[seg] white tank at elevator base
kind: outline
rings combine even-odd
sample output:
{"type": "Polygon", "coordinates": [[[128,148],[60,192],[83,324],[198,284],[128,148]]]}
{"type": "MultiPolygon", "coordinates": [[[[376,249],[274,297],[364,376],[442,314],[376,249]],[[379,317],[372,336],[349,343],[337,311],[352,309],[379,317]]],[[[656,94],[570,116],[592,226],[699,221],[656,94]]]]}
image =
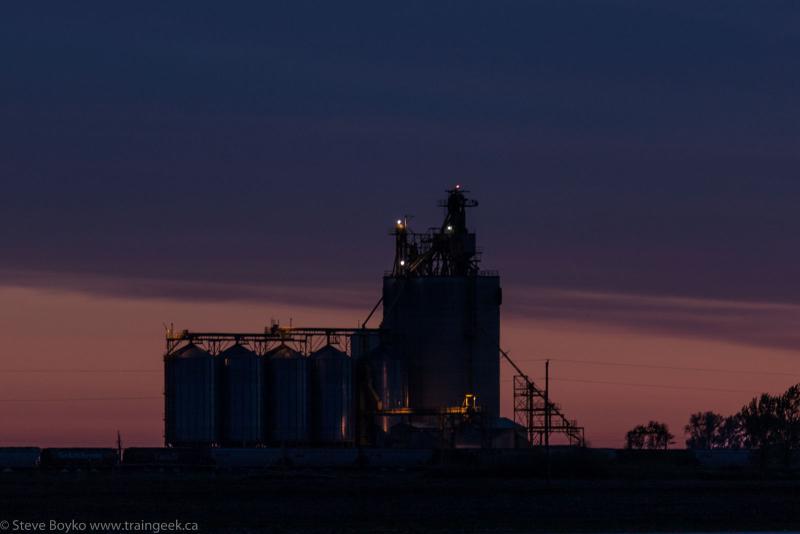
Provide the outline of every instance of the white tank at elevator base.
{"type": "Polygon", "coordinates": [[[397,343],[407,366],[409,390],[409,407],[413,409],[434,409],[461,404],[466,394],[475,394],[480,407],[489,417],[498,417],[500,404],[499,345],[500,328],[499,311],[501,296],[499,276],[386,276],[383,281],[383,297],[384,315],[382,327],[388,329],[393,343],[397,343]]]}
{"type": "Polygon", "coordinates": [[[221,442],[226,446],[251,446],[263,442],[263,416],[262,412],[263,400],[263,361],[257,354],[239,344],[235,344],[218,355],[222,362],[222,380],[221,395],[222,423],[221,442]]]}
{"type": "Polygon", "coordinates": [[[218,401],[219,359],[193,344],[189,344],[164,357],[165,371],[165,439],[168,445],[177,446],[192,446],[209,445],[218,442],[218,401]]]}
{"type": "Polygon", "coordinates": [[[336,444],[353,442],[354,407],[353,400],[353,369],[351,357],[331,345],[327,345],[311,355],[311,386],[313,438],[319,443],[336,444]]]}
{"type": "Polygon", "coordinates": [[[267,441],[274,443],[303,444],[310,441],[309,384],[308,358],[286,345],[281,345],[265,354],[266,368],[266,415],[267,441]]]}

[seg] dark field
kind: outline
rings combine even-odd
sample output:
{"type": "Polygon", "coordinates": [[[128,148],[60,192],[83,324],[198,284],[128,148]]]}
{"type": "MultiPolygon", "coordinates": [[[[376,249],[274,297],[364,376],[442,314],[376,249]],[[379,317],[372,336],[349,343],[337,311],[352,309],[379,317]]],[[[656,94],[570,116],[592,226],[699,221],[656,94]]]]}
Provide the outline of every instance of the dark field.
{"type": "Polygon", "coordinates": [[[258,473],[170,473],[133,471],[0,473],[0,519],[52,520],[179,521],[198,522],[200,532],[247,532],[259,530],[283,532],[441,532],[664,531],[781,530],[800,528],[800,482],[767,480],[682,481],[556,480],[548,487],[545,480],[506,476],[444,474],[430,471],[310,471],[291,469],[258,473]]]}

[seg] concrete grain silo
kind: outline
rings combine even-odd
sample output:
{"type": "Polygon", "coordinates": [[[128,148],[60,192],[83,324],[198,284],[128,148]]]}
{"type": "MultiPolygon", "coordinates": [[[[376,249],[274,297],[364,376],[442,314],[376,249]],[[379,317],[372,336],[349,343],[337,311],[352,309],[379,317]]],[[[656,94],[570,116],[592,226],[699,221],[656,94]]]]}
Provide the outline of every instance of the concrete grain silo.
{"type": "Polygon", "coordinates": [[[479,271],[474,233],[469,232],[466,225],[466,208],[477,206],[477,202],[466,198],[460,187],[455,187],[442,205],[446,208],[445,219],[440,227],[423,234],[411,233],[404,220],[398,220],[395,230],[396,250],[392,273],[383,278],[383,328],[387,329],[393,343],[399,347],[407,366],[410,408],[418,410],[433,410],[460,405],[467,394],[476,395],[478,404],[488,417],[499,417],[500,400],[499,351],[501,289],[497,273],[479,271]]]}

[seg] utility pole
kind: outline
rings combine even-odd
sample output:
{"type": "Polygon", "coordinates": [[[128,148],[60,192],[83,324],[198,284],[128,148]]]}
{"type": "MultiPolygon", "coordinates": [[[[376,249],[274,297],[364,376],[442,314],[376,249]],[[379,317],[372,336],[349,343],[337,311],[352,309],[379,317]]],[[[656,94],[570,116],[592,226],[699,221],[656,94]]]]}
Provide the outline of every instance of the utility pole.
{"type": "Polygon", "coordinates": [[[122,443],[120,431],[118,429],[117,434],[117,439],[118,459],[119,463],[123,462],[122,461],[122,443]]]}
{"type": "Polygon", "coordinates": [[[551,476],[550,447],[550,434],[551,422],[550,413],[551,413],[549,397],[549,358],[545,362],[545,390],[544,394],[545,408],[545,419],[544,423],[545,431],[544,435],[545,439],[546,467],[546,479],[549,487],[551,476]]]}
{"type": "Polygon", "coordinates": [[[529,446],[533,446],[535,438],[534,426],[534,387],[532,382],[526,380],[526,387],[527,391],[526,398],[526,404],[525,406],[527,418],[527,433],[529,444],[529,446]]]}
{"type": "Polygon", "coordinates": [[[545,446],[549,448],[549,442],[551,422],[550,412],[549,389],[549,358],[545,362],[545,389],[544,393],[545,401],[545,419],[544,423],[545,431],[545,446]]]}

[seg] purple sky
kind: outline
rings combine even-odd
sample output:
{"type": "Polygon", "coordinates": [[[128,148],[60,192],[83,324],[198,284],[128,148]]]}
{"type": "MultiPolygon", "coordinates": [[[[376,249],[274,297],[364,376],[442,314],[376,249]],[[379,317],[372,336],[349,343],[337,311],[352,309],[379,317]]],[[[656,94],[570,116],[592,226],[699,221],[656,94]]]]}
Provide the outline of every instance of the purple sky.
{"type": "MultiPolygon", "coordinates": [[[[800,8],[794,2],[608,2],[526,3],[436,2],[315,4],[307,3],[223,5],[209,2],[146,6],[103,2],[5,6],[0,20],[0,284],[23,302],[40,302],[41,295],[81,295],[101,301],[165,303],[165,310],[191,303],[215,303],[226,311],[233,301],[264,307],[336,310],[349,320],[367,314],[391,259],[390,221],[408,213],[421,230],[441,220],[435,203],[456,181],[464,184],[481,203],[469,220],[484,251],[484,268],[500,270],[506,292],[505,319],[525,322],[539,337],[517,333],[507,341],[537,354],[573,325],[575,337],[589,325],[607,337],[623,331],[644,337],[635,349],[619,336],[619,358],[636,361],[641,347],[667,338],[693,344],[651,363],[677,359],[726,366],[723,347],[703,350],[696,343],[721,343],[752,355],[736,363],[742,369],[784,366],[798,339],[796,306],[800,305],[800,235],[798,161],[800,157],[800,8]]],[[[15,342],[21,322],[9,295],[0,335],[15,342]]],[[[588,357],[596,338],[566,355],[588,357]]],[[[3,364],[10,368],[15,354],[0,348],[3,364]]],[[[793,379],[756,385],[777,390],[793,379]]],[[[151,325],[158,347],[162,316],[151,325]]],[[[49,346],[69,344],[68,338],[53,336],[49,346]]],[[[163,316],[190,329],[187,318],[163,316]]],[[[580,418],[580,395],[571,414],[580,418]]]]}

